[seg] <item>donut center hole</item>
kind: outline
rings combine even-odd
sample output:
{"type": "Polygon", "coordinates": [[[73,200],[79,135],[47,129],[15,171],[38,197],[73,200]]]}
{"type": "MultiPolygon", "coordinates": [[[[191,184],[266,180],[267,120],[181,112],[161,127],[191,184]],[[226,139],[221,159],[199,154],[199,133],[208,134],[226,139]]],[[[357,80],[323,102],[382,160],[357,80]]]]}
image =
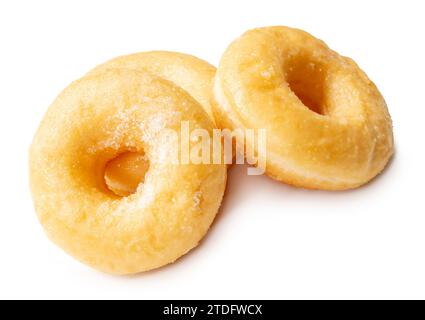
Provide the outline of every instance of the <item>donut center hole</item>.
{"type": "Polygon", "coordinates": [[[322,115],[326,115],[325,97],[324,92],[325,74],[324,69],[321,64],[313,62],[307,57],[298,57],[290,62],[290,66],[285,69],[287,70],[286,77],[287,82],[292,91],[305,106],[314,112],[322,115]]]}
{"type": "Polygon", "coordinates": [[[125,197],[135,193],[139,185],[144,182],[146,173],[149,168],[149,162],[146,156],[143,152],[125,152],[108,162],[105,168],[104,178],[107,188],[118,196],[125,197]]]}

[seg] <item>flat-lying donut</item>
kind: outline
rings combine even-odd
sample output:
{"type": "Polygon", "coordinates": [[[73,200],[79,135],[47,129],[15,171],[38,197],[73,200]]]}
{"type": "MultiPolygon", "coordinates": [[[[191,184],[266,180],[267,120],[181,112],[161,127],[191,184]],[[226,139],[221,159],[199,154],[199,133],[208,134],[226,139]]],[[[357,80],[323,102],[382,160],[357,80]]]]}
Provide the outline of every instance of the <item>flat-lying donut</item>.
{"type": "Polygon", "coordinates": [[[180,145],[163,133],[172,130],[179,132],[182,121],[188,121],[192,129],[201,128],[211,133],[214,125],[200,105],[186,92],[169,82],[143,71],[123,70],[116,69],[83,78],[73,83],[61,93],[48,110],[36,134],[30,149],[30,184],[37,214],[50,239],[71,255],[83,262],[102,271],[115,274],[129,274],[150,270],[171,263],[196,246],[208,230],[220,206],[226,183],[226,165],[183,164],[163,160],[170,156],[169,151],[180,145]],[[126,197],[120,197],[107,188],[104,178],[105,167],[112,159],[128,152],[143,154],[148,161],[144,182],[140,184],[135,193],[126,197]]]}
{"type": "Polygon", "coordinates": [[[323,42],[300,30],[283,27],[258,28],[247,32],[231,44],[223,55],[216,74],[214,89],[215,102],[213,106],[217,126],[235,129],[267,129],[267,164],[266,173],[276,179],[300,187],[337,190],[357,187],[367,182],[381,172],[393,153],[393,143],[392,124],[385,101],[376,87],[353,61],[334,52],[323,42]]]}

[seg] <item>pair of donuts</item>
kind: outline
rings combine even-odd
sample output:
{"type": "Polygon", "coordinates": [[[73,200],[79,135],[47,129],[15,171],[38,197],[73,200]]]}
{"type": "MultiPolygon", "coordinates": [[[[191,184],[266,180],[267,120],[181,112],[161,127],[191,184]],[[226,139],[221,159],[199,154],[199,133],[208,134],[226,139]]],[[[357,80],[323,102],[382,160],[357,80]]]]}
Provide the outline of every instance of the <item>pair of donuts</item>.
{"type": "MultiPolygon", "coordinates": [[[[219,209],[226,185],[226,164],[199,164],[165,163],[159,160],[167,156],[167,152],[181,146],[163,134],[169,130],[180,132],[183,122],[189,122],[192,129],[200,128],[212,133],[215,128],[230,129],[236,137],[255,147],[254,154],[265,153],[267,175],[280,181],[304,188],[339,190],[354,188],[366,183],[382,171],[393,153],[392,123],[385,101],[376,87],[353,61],[331,50],[326,44],[303,31],[284,27],[268,27],[248,31],[230,45],[223,55],[217,70],[209,64],[195,57],[179,53],[155,51],[120,57],[98,66],[64,90],[49,108],[36,134],[30,149],[30,184],[37,214],[49,237],[67,252],[81,261],[101,271],[117,274],[137,273],[158,268],[174,261],[196,246],[206,233],[219,209]],[[239,136],[247,129],[265,129],[267,134],[266,150],[261,150],[250,135],[239,136]]],[[[192,147],[197,141],[189,140],[192,147]]]]}

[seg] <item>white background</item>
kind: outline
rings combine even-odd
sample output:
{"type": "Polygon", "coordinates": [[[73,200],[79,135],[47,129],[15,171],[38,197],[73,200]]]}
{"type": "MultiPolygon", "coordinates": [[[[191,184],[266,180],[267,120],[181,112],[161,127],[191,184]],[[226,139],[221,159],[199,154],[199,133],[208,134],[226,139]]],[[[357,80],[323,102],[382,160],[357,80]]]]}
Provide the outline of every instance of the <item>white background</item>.
{"type": "Polygon", "coordinates": [[[1,141],[0,226],[0,298],[223,298],[425,298],[425,224],[424,187],[425,55],[425,9],[423,1],[233,1],[0,1],[0,137],[1,141]],[[173,265],[151,272],[129,277],[108,276],[82,265],[66,255],[46,238],[37,220],[31,201],[28,185],[27,151],[33,135],[47,107],[62,89],[94,66],[117,55],[156,49],[180,51],[196,55],[216,65],[228,43],[247,29],[269,25],[286,25],[301,28],[326,41],[333,49],[356,60],[378,86],[387,100],[393,120],[397,151],[394,159],[386,171],[369,185],[353,191],[343,192],[308,191],[287,186],[265,177],[246,176],[244,167],[236,167],[230,170],[228,188],[221,212],[201,246],[173,265]]]}

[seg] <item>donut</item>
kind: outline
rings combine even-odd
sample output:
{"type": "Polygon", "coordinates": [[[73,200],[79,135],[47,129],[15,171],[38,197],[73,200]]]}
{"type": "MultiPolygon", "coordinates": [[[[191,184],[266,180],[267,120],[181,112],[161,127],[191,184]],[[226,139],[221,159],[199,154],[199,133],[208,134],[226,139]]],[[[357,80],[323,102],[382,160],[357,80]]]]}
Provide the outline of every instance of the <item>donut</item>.
{"type": "Polygon", "coordinates": [[[216,68],[207,62],[194,56],[178,52],[160,51],[149,51],[126,55],[115,58],[100,65],[91,70],[88,74],[94,74],[109,69],[121,69],[146,70],[157,76],[173,82],[178,86],[187,91],[191,96],[197,100],[213,120],[211,101],[211,96],[216,68]]]}
{"type": "MultiPolygon", "coordinates": [[[[339,190],[354,188],[365,184],[381,172],[393,154],[393,143],[392,122],[384,99],[374,84],[354,61],[331,50],[324,42],[301,30],[278,26],[261,28],[248,31],[230,45],[222,56],[215,78],[213,112],[218,126],[233,129],[266,129],[267,134],[266,153],[266,174],[277,180],[300,187],[316,189],[339,190]]],[[[247,135],[246,142],[252,143],[247,135]]]]}
{"type": "MultiPolygon", "coordinates": [[[[172,83],[141,70],[112,69],[77,80],[62,92],[51,105],[41,123],[30,148],[29,158],[30,186],[37,215],[49,238],[65,251],[80,261],[101,271],[114,274],[132,274],[154,269],[173,262],[196,246],[207,232],[220,206],[226,183],[226,166],[214,164],[187,164],[166,160],[175,155],[169,150],[179,150],[180,146],[169,132],[180,132],[182,121],[187,122],[191,129],[202,129],[212,132],[214,125],[202,107],[189,94],[172,83]],[[109,189],[105,181],[105,167],[120,156],[132,163],[135,154],[148,164],[143,167],[145,174],[135,193],[123,197],[109,189]]],[[[190,140],[189,147],[193,147],[194,141],[190,140]]]]}

